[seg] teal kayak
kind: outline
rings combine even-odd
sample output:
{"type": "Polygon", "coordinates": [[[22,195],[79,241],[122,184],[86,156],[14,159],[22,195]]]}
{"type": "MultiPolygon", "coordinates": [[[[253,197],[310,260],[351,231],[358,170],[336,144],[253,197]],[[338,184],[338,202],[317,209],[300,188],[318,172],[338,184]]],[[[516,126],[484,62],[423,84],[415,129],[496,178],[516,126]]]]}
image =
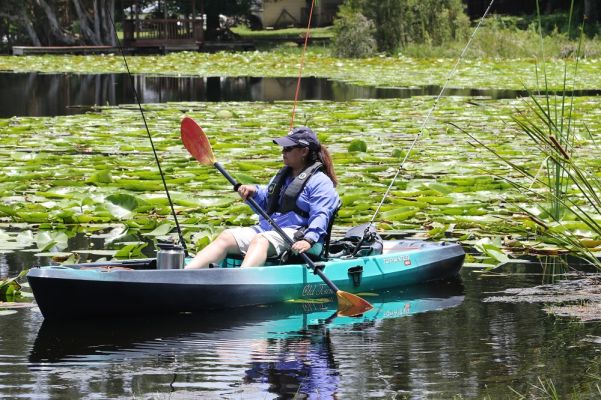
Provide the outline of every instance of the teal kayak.
{"type": "MultiPolygon", "coordinates": [[[[321,298],[334,296],[331,290],[322,280],[303,264],[274,265],[250,268],[238,268],[239,260],[226,259],[220,267],[197,270],[173,269],[166,270],[156,269],[156,259],[109,262],[32,268],[27,276],[38,306],[46,319],[69,319],[113,316],[193,312],[276,303],[297,299],[321,298]]],[[[392,288],[451,278],[457,275],[463,263],[465,252],[459,244],[443,242],[431,242],[415,240],[389,240],[383,242],[378,254],[369,255],[332,257],[320,263],[323,273],[343,291],[354,293],[387,291],[392,288]]]]}

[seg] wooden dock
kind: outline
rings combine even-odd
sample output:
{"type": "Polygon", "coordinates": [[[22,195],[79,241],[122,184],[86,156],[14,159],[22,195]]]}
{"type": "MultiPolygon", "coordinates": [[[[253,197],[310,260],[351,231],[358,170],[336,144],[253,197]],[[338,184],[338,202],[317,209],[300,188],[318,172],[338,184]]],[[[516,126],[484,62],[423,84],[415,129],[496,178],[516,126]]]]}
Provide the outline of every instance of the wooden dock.
{"type": "MultiPolygon", "coordinates": [[[[293,42],[301,46],[304,42],[304,38],[300,37],[290,37],[288,38],[254,38],[250,40],[224,41],[184,42],[177,42],[173,41],[169,42],[138,43],[134,46],[124,46],[123,51],[128,54],[134,54],[139,53],[143,54],[154,53],[164,54],[172,52],[185,51],[218,52],[216,51],[242,51],[255,50],[257,44],[289,42],[293,42]]],[[[120,47],[110,46],[42,46],[38,47],[32,46],[12,46],[12,54],[18,56],[52,54],[75,54],[79,55],[96,54],[117,54],[121,52],[120,47]]],[[[309,43],[324,43],[330,40],[330,38],[309,38],[309,43]]]]}
{"type": "Polygon", "coordinates": [[[105,54],[118,52],[119,48],[111,46],[35,46],[12,46],[12,54],[17,56],[47,54],[105,54]]]}

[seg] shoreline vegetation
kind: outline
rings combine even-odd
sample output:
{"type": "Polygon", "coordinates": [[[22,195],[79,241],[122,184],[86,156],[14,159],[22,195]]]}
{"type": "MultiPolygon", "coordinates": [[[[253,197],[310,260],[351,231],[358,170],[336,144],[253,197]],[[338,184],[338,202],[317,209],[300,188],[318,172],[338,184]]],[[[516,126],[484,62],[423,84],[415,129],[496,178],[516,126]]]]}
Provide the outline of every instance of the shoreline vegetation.
{"type": "MultiPolygon", "coordinates": [[[[601,41],[598,34],[586,36],[579,44],[578,32],[567,34],[561,15],[544,16],[542,42],[545,60],[540,59],[541,35],[534,17],[511,17],[491,15],[484,22],[463,58],[457,74],[450,83],[450,87],[460,88],[532,90],[538,86],[536,68],[546,61],[548,89],[557,91],[563,87],[564,66],[573,67],[575,53],[580,52],[579,73],[572,85],[574,90],[590,90],[601,89],[601,41]]],[[[334,42],[317,41],[309,45],[303,72],[303,77],[318,77],[365,86],[392,87],[405,87],[442,85],[465,44],[465,40],[449,37],[437,44],[431,39],[409,42],[394,52],[379,52],[365,58],[347,58],[333,56],[338,52],[334,42]]],[[[149,55],[127,56],[131,71],[136,74],[176,76],[279,77],[296,77],[302,48],[290,40],[304,36],[304,28],[254,31],[240,25],[232,30],[242,40],[257,40],[257,50],[232,52],[226,51],[214,53],[190,52],[171,53],[166,55],[149,55]]],[[[81,73],[124,73],[123,61],[119,53],[105,55],[78,56],[74,55],[0,56],[0,72],[81,73]]],[[[325,40],[335,36],[336,27],[312,28],[311,37],[325,40]]]]}

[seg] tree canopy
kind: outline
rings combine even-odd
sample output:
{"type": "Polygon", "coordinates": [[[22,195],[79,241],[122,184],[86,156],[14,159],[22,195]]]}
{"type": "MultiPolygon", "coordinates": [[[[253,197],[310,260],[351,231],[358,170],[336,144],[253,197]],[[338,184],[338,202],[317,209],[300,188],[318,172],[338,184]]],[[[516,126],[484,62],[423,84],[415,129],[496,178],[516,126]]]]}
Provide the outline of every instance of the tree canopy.
{"type": "MultiPolygon", "coordinates": [[[[7,41],[11,44],[28,44],[36,46],[69,45],[116,45],[116,38],[111,18],[120,23],[124,16],[124,10],[135,3],[143,9],[155,5],[156,0],[1,0],[0,5],[0,42],[7,41]]],[[[253,0],[194,0],[197,13],[205,12],[207,20],[207,38],[214,38],[219,28],[219,15],[237,16],[249,14],[253,0]]],[[[158,4],[167,7],[167,14],[188,15],[192,14],[192,2],[188,0],[169,0],[158,4]]],[[[160,14],[165,10],[157,10],[160,14]]]]}
{"type": "Polygon", "coordinates": [[[98,45],[115,43],[115,33],[111,22],[115,9],[115,0],[3,0],[0,4],[0,17],[8,21],[8,32],[3,34],[20,44],[47,45],[66,45],[83,44],[98,45]]]}
{"type": "Polygon", "coordinates": [[[464,6],[460,0],[394,0],[390,1],[368,0],[347,0],[343,8],[348,15],[352,11],[359,13],[374,23],[375,27],[374,37],[377,43],[378,50],[389,53],[395,53],[409,43],[423,43],[440,44],[449,39],[463,39],[469,27],[469,19],[464,13],[464,6]]]}

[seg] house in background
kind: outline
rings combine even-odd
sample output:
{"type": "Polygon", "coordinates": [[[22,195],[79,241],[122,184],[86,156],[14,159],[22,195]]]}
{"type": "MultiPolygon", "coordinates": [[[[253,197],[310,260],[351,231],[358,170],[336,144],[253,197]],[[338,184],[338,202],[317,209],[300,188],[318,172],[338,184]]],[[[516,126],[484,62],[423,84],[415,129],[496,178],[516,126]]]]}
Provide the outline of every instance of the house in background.
{"type": "MultiPolygon", "coordinates": [[[[312,0],[258,0],[255,5],[252,14],[260,21],[260,25],[264,28],[270,27],[275,28],[298,27],[307,26],[312,0]]],[[[339,7],[343,2],[343,0],[318,0],[314,7],[312,19],[312,26],[323,26],[332,24],[339,7]]]]}

